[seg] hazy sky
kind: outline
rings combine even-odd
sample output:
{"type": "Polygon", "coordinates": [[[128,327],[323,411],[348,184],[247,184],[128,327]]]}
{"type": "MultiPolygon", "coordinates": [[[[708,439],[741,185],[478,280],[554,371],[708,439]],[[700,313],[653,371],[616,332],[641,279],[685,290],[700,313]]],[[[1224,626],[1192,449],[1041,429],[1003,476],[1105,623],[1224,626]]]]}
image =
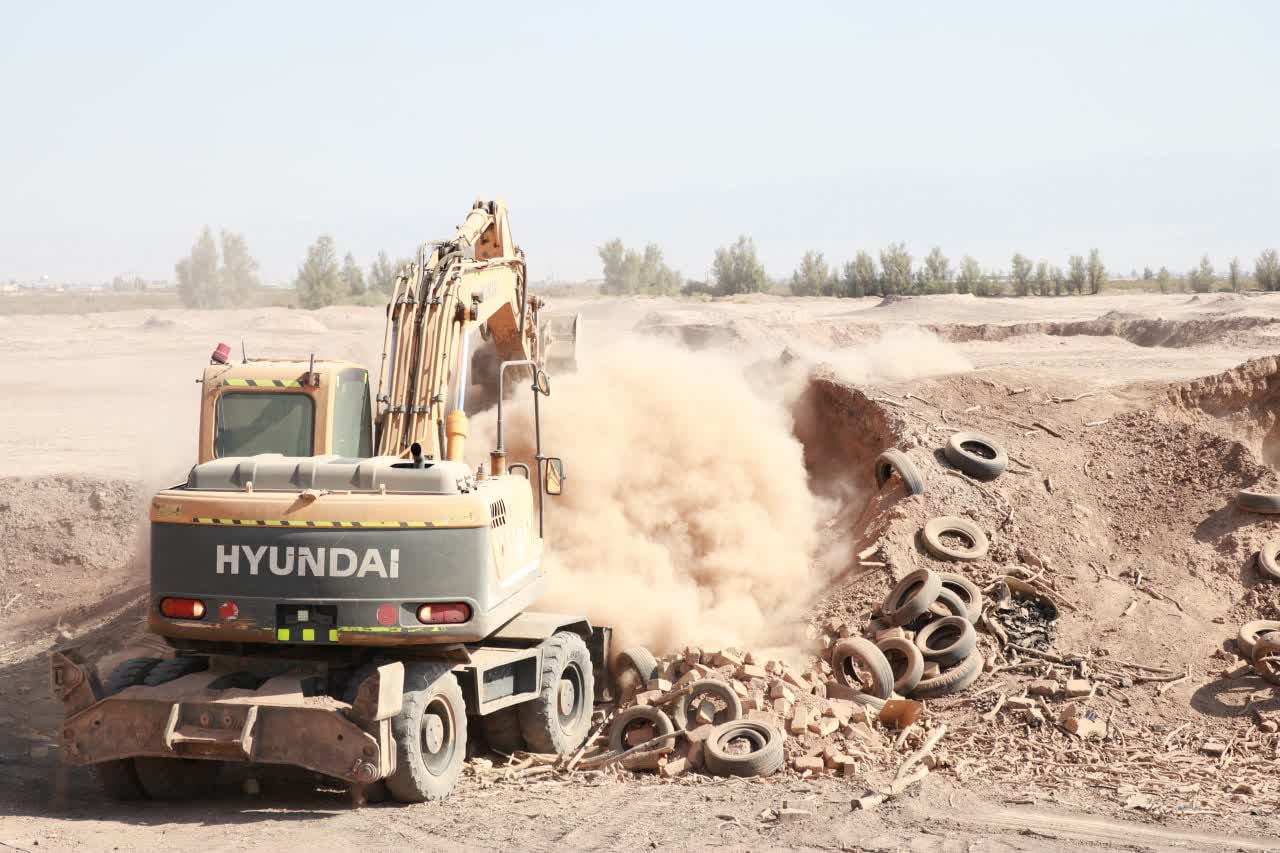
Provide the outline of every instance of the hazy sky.
{"type": "Polygon", "coordinates": [[[477,195],[506,197],[534,278],[598,276],[597,245],[617,235],[630,245],[656,241],[686,277],[703,277],[716,247],[750,233],[771,275],[786,275],[809,247],[841,262],[856,251],[903,239],[918,258],[936,243],[954,258],[970,252],[985,265],[1005,267],[1014,250],[1065,265],[1066,255],[1099,246],[1112,270],[1162,264],[1185,270],[1207,250],[1218,266],[1280,242],[1280,4],[1271,2],[875,3],[285,3],[0,2],[0,278],[104,279],[129,271],[166,279],[203,224],[243,232],[269,281],[290,279],[309,241],[326,231],[365,264],[380,247],[404,256],[422,241],[446,236],[477,195]]]}

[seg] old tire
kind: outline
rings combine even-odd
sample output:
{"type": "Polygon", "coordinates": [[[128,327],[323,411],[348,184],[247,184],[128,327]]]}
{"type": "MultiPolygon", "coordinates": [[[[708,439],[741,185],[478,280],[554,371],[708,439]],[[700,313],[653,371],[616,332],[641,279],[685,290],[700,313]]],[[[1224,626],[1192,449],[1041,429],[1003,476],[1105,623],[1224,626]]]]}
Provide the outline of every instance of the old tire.
{"type": "Polygon", "coordinates": [[[690,691],[680,696],[673,707],[672,717],[676,726],[685,730],[696,728],[698,724],[692,717],[696,716],[698,704],[695,700],[701,697],[711,697],[719,699],[725,704],[725,708],[717,711],[711,723],[717,726],[740,719],[742,715],[741,701],[728,682],[712,679],[701,679],[690,684],[690,691]]]}
{"type": "Polygon", "coordinates": [[[1267,514],[1280,514],[1280,493],[1272,493],[1245,489],[1238,492],[1236,502],[1238,508],[1251,512],[1267,514]]]}
{"type": "Polygon", "coordinates": [[[989,540],[980,527],[968,519],[950,516],[941,516],[929,520],[923,527],[922,535],[926,549],[936,558],[942,560],[968,562],[979,560],[987,555],[989,548],[989,540]],[[968,541],[968,546],[955,546],[943,541],[942,537],[949,534],[968,541]]]}
{"type": "Polygon", "coordinates": [[[919,682],[923,675],[924,656],[912,641],[903,637],[891,637],[880,641],[877,646],[885,656],[890,665],[894,681],[894,691],[902,695],[907,695],[919,682]]]}
{"type": "Polygon", "coordinates": [[[938,596],[927,614],[919,618],[923,620],[931,617],[940,618],[951,616],[959,616],[972,621],[967,605],[954,590],[944,585],[939,591],[938,596]]]}
{"type": "Polygon", "coordinates": [[[658,708],[645,705],[639,705],[623,710],[614,720],[610,729],[610,750],[616,753],[629,750],[625,740],[627,730],[633,726],[646,724],[653,725],[655,729],[655,737],[675,732],[675,725],[670,717],[658,708]]]}
{"type": "Polygon", "coordinates": [[[876,458],[874,465],[875,479],[878,487],[883,488],[895,472],[898,474],[908,495],[919,495],[924,493],[924,481],[917,467],[904,452],[896,449],[887,449],[876,458]]]}
{"type": "Polygon", "coordinates": [[[486,744],[490,749],[508,755],[525,748],[519,717],[518,706],[509,706],[479,718],[479,728],[486,744]]]}
{"type": "Polygon", "coordinates": [[[984,667],[984,656],[975,650],[969,657],[959,664],[931,679],[922,680],[913,691],[912,697],[918,699],[938,698],[963,691],[976,682],[984,667]]]}
{"type": "Polygon", "coordinates": [[[1257,556],[1257,563],[1259,572],[1267,581],[1280,581],[1280,566],[1277,562],[1277,557],[1280,552],[1280,540],[1274,540],[1264,544],[1257,556]]]}
{"type": "Polygon", "coordinates": [[[391,719],[391,729],[396,751],[396,768],[385,780],[390,794],[399,802],[423,802],[444,799],[454,788],[466,757],[467,717],[463,694],[449,664],[440,662],[405,663],[403,702],[401,712],[391,719]]]}
{"type": "Polygon", "coordinates": [[[561,631],[543,642],[541,685],[538,696],[517,706],[522,734],[530,750],[541,753],[568,754],[577,749],[588,735],[594,698],[594,677],[589,651],[580,635],[561,631]]]}
{"type": "Polygon", "coordinates": [[[880,699],[886,699],[892,694],[895,681],[893,671],[884,653],[870,640],[852,637],[839,640],[832,648],[832,669],[837,681],[846,687],[866,693],[880,699]]]}
{"type": "Polygon", "coordinates": [[[936,600],[943,583],[937,574],[928,569],[920,569],[905,576],[889,593],[882,605],[883,619],[892,626],[899,626],[907,624],[928,611],[930,607],[936,600]]]}
{"type": "Polygon", "coordinates": [[[1273,684],[1280,685],[1280,661],[1275,660],[1280,657],[1280,635],[1270,635],[1259,640],[1251,657],[1251,663],[1254,670],[1260,677],[1273,684]]]}
{"type": "Polygon", "coordinates": [[[963,472],[977,479],[988,480],[994,479],[1004,472],[1008,465],[1008,457],[1004,448],[988,436],[979,433],[967,432],[956,432],[949,437],[944,448],[944,455],[950,463],[963,472]]]}
{"type": "Polygon", "coordinates": [[[1242,625],[1239,630],[1237,640],[1238,649],[1242,656],[1251,661],[1253,656],[1256,645],[1260,636],[1273,632],[1280,632],[1280,621],[1272,620],[1253,620],[1242,625]]]}
{"type": "Polygon", "coordinates": [[[939,572],[938,575],[941,580],[944,591],[950,591],[956,594],[964,604],[969,621],[976,625],[980,619],[983,607],[983,596],[978,586],[963,575],[952,572],[939,572]]]}
{"type": "Polygon", "coordinates": [[[615,675],[614,680],[620,697],[630,699],[635,693],[644,688],[646,684],[657,676],[658,662],[654,655],[644,646],[632,646],[625,649],[617,656],[614,666],[615,675]]]}
{"type": "Polygon", "coordinates": [[[771,726],[756,720],[739,720],[715,727],[706,738],[704,749],[704,762],[707,771],[713,775],[746,777],[771,775],[782,767],[784,758],[782,733],[771,726]],[[745,754],[735,754],[728,751],[729,744],[736,739],[743,739],[751,745],[751,751],[745,754]]]}
{"type": "Polygon", "coordinates": [[[959,663],[969,657],[976,646],[977,637],[975,629],[966,616],[950,616],[931,622],[915,635],[915,644],[924,658],[935,661],[941,666],[959,663]]]}
{"type": "MultiPolygon", "coordinates": [[[[120,759],[92,765],[106,795],[114,800],[125,801],[145,799],[147,795],[137,775],[134,759],[120,759]]],[[[150,671],[162,661],[158,658],[134,658],[122,662],[111,672],[103,686],[103,699],[128,688],[142,684],[150,671]]]]}

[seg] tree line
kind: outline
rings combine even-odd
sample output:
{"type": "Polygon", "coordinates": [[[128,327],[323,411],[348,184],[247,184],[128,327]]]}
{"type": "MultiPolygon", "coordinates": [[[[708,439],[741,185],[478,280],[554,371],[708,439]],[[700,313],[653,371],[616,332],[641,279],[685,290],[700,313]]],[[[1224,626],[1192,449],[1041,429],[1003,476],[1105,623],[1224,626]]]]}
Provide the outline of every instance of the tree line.
{"type": "MultiPolygon", "coordinates": [[[[666,295],[673,293],[723,295],[780,290],[799,296],[827,296],[848,297],[946,293],[969,293],[983,297],[1003,296],[1098,294],[1112,281],[1098,249],[1068,257],[1065,268],[1015,252],[1008,270],[984,269],[975,258],[966,254],[956,265],[936,246],[918,264],[903,242],[893,243],[875,254],[860,249],[852,259],[839,266],[829,264],[821,251],[807,251],[789,278],[779,282],[771,281],[759,259],[753,239],[743,234],[733,244],[716,250],[707,282],[687,281],[665,264],[661,248],[649,243],[642,252],[627,249],[618,238],[598,248],[604,274],[603,293],[666,295]]],[[[1245,288],[1246,276],[1238,258],[1231,259],[1225,279],[1218,278],[1207,254],[1198,265],[1179,277],[1163,266],[1157,273],[1146,267],[1142,277],[1163,292],[1210,292],[1221,280],[1235,292],[1245,288]]],[[[1253,278],[1259,289],[1270,291],[1280,289],[1280,261],[1275,250],[1267,249],[1256,258],[1253,278]]]]}
{"type": "MultiPolygon", "coordinates": [[[[261,290],[257,263],[250,254],[243,235],[223,230],[215,240],[211,227],[206,226],[188,253],[175,264],[178,296],[184,306],[194,308],[228,308],[250,303],[254,293],[261,290]]],[[[339,263],[337,244],[330,235],[322,235],[309,247],[293,281],[299,303],[303,308],[318,308],[327,305],[357,302],[389,296],[399,271],[411,261],[406,258],[393,261],[381,250],[365,271],[358,265],[352,252],[347,251],[339,263]]]]}

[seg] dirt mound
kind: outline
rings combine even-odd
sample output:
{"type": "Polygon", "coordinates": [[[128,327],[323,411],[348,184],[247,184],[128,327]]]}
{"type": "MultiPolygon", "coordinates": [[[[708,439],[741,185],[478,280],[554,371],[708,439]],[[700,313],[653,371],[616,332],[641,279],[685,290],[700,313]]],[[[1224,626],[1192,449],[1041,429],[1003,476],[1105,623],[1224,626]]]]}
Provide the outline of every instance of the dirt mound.
{"type": "Polygon", "coordinates": [[[1034,322],[1003,325],[995,324],[933,324],[925,326],[945,340],[956,342],[985,341],[1001,341],[1024,335],[1077,336],[1114,336],[1143,347],[1192,347],[1212,343],[1221,343],[1228,334],[1246,331],[1276,323],[1274,318],[1255,317],[1173,320],[1160,318],[1130,319],[1116,311],[1093,320],[1061,322],[1034,322]]]}
{"type": "Polygon", "coordinates": [[[9,629],[38,623],[49,616],[72,619],[97,605],[117,591],[136,584],[143,574],[137,558],[145,516],[146,497],[135,483],[90,477],[54,477],[20,478],[0,478],[0,526],[5,535],[0,538],[0,624],[9,629]]]}
{"type": "Polygon", "coordinates": [[[1171,386],[1165,393],[1166,406],[1164,412],[1176,418],[1206,416],[1215,422],[1206,425],[1226,432],[1250,446],[1271,467],[1280,467],[1280,356],[1254,359],[1222,373],[1171,386]]]}
{"type": "Polygon", "coordinates": [[[914,299],[911,296],[895,294],[887,294],[881,298],[875,307],[885,307],[900,303],[908,302],[914,299]]]}

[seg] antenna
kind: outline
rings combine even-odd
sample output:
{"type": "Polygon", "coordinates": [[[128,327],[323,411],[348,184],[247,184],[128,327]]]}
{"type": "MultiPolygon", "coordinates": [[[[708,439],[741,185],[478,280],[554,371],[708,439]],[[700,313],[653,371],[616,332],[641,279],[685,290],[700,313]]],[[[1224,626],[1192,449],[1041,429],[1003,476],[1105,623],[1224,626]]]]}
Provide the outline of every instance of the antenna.
{"type": "Polygon", "coordinates": [[[242,363],[247,363],[247,356],[244,339],[242,339],[242,363]]]}

